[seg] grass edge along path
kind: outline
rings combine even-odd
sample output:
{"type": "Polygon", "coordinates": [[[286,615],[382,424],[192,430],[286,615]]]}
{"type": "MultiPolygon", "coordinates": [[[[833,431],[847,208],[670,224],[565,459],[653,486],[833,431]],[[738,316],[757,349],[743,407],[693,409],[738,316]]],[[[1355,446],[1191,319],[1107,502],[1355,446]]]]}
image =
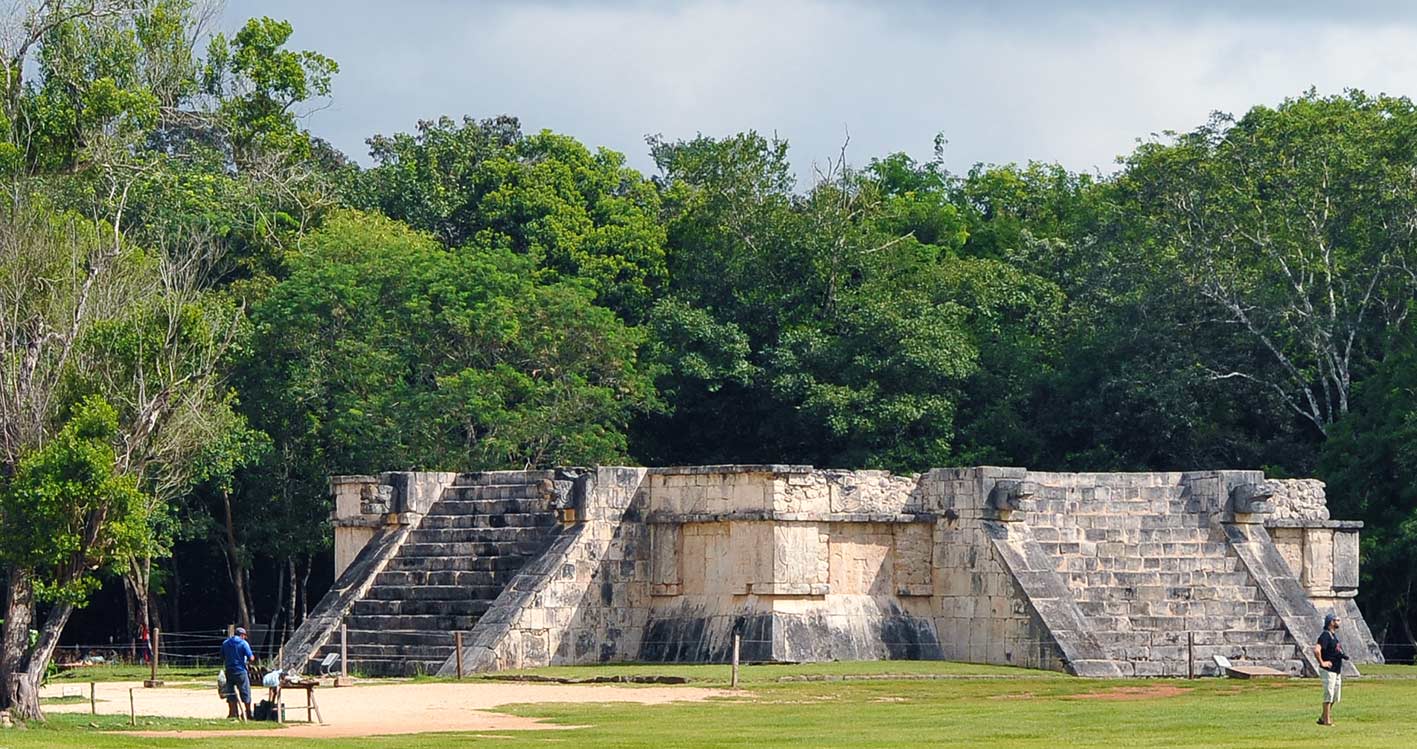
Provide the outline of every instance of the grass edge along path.
{"type": "MultiPolygon", "coordinates": [[[[742,689],[733,696],[709,701],[651,706],[623,704],[532,704],[503,707],[504,712],[576,728],[566,731],[465,734],[429,734],[333,740],[298,739],[271,734],[284,747],[519,747],[540,745],[637,748],[784,746],[907,747],[944,743],[973,747],[1235,747],[1314,747],[1342,744],[1382,749],[1417,746],[1417,681],[1414,667],[1386,667],[1370,678],[1349,680],[1332,729],[1315,725],[1320,690],[1316,680],[1242,681],[1221,679],[1085,680],[1052,673],[935,662],[880,662],[872,663],[745,666],[742,689]],[[908,676],[934,674],[952,678],[893,680],[866,678],[895,672],[908,676]],[[841,677],[819,681],[778,681],[782,676],[841,677]]],[[[0,733],[0,747],[176,747],[204,749],[234,745],[217,733],[194,739],[155,739],[105,732],[126,730],[126,718],[91,721],[89,715],[55,716],[47,727],[0,733]]],[[[534,670],[542,675],[650,673],[689,675],[694,686],[714,686],[728,677],[723,666],[628,665],[534,670]]],[[[146,729],[216,730],[236,726],[222,721],[168,721],[140,717],[146,729]]],[[[397,719],[392,706],[370,706],[388,711],[397,719]]]]}

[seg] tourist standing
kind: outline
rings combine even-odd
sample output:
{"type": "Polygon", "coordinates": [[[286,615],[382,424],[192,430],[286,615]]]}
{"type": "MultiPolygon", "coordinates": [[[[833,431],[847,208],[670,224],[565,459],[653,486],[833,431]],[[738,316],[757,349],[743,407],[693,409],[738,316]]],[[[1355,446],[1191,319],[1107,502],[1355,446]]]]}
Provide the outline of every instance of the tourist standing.
{"type": "Polygon", "coordinates": [[[1346,658],[1338,637],[1338,631],[1341,620],[1336,614],[1330,613],[1325,616],[1324,628],[1314,647],[1314,652],[1321,668],[1319,674],[1323,681],[1323,704],[1321,716],[1317,722],[1321,725],[1333,725],[1331,708],[1341,700],[1342,682],[1342,663],[1346,658]]]}
{"type": "Polygon", "coordinates": [[[247,641],[247,631],[239,626],[233,635],[223,642],[221,649],[228,689],[227,696],[229,707],[228,718],[239,718],[237,699],[244,704],[244,714],[247,720],[252,719],[252,701],[248,668],[248,664],[254,661],[254,655],[247,641]]]}

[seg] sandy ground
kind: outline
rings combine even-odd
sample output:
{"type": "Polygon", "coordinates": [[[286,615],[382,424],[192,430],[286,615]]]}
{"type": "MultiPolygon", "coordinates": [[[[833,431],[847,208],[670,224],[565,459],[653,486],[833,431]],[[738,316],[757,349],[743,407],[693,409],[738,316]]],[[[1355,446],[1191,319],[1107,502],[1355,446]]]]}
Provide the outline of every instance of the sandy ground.
{"type": "MultiPolygon", "coordinates": [[[[650,704],[732,695],[729,691],[688,687],[629,687],[598,685],[569,685],[479,681],[462,683],[372,684],[340,688],[322,687],[314,691],[325,725],[294,723],[273,732],[266,730],[223,732],[219,735],[291,736],[321,738],[455,731],[522,730],[563,728],[526,718],[489,712],[489,708],[516,703],[561,702],[631,702],[650,704]]],[[[215,688],[194,689],[172,686],[156,689],[143,689],[140,682],[99,683],[96,688],[97,712],[108,714],[126,714],[129,709],[129,691],[132,687],[136,714],[170,717],[219,718],[226,716],[226,704],[217,697],[215,688]]],[[[88,686],[71,684],[46,687],[41,697],[56,697],[81,692],[87,698],[88,686]]],[[[80,703],[46,705],[44,710],[54,712],[89,712],[87,701],[80,703]]],[[[304,711],[291,711],[292,706],[304,703],[303,691],[285,693],[288,717],[303,717],[304,711]]],[[[142,732],[151,736],[211,737],[213,733],[200,731],[142,732]]],[[[267,689],[253,689],[253,699],[264,699],[267,689]]]]}

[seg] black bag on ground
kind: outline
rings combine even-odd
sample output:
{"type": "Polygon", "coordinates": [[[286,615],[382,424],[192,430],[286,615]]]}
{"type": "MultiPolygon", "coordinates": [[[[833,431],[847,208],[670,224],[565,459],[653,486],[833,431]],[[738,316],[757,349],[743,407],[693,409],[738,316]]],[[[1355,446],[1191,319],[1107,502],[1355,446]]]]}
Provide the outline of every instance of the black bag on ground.
{"type": "Polygon", "coordinates": [[[259,721],[276,721],[278,718],[276,704],[267,699],[262,699],[253,707],[253,719],[259,721]]]}

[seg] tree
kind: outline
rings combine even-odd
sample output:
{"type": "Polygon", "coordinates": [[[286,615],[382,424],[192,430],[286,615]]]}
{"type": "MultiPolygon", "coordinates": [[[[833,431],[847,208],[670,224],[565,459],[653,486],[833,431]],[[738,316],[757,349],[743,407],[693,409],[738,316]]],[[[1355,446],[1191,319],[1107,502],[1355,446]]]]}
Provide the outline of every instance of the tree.
{"type": "MultiPolygon", "coordinates": [[[[253,622],[250,582],[250,555],[245,545],[238,542],[238,530],[232,500],[239,478],[245,469],[259,470],[266,466],[272,452],[270,439],[266,434],[250,428],[244,417],[233,414],[204,445],[193,465],[190,495],[211,505],[219,503],[221,507],[202,507],[205,515],[218,518],[218,522],[209,525],[209,538],[223,551],[235,601],[235,621],[241,626],[249,629],[253,622]]],[[[261,529],[251,527],[252,523],[242,523],[241,527],[259,538],[261,529]]],[[[268,501],[259,505],[268,515],[274,503],[268,501]]],[[[290,534],[302,526],[293,523],[287,525],[285,533],[290,534]]],[[[258,511],[250,514],[259,518],[263,513],[258,511]]]]}
{"type": "Polygon", "coordinates": [[[1057,306],[1057,292],[1050,284],[995,260],[961,256],[969,234],[939,156],[923,164],[897,153],[857,170],[842,156],[818,170],[810,190],[797,193],[785,142],[747,133],[720,140],[703,137],[674,143],[651,139],[668,218],[672,291],[650,317],[657,339],[652,350],[663,363],[662,391],[674,394],[672,415],[646,419],[639,440],[650,460],[676,462],[778,460],[912,469],[949,463],[957,453],[956,417],[972,379],[978,376],[981,352],[1016,343],[1036,321],[1034,311],[1057,306]]]}
{"type": "Polygon", "coordinates": [[[1186,134],[1172,134],[1170,143],[1145,143],[1128,159],[1122,183],[1146,209],[1144,226],[1181,268],[1186,285],[1210,303],[1215,326],[1237,330],[1265,355],[1250,362],[1205,361],[1210,377],[1255,383],[1269,390],[1321,435],[1349,410],[1349,390],[1369,357],[1381,356],[1390,338],[1389,330],[1405,318],[1414,286],[1412,239],[1417,227],[1417,185],[1412,178],[1417,112],[1409,100],[1353,92],[1322,98],[1312,91],[1275,108],[1257,107],[1239,119],[1216,113],[1207,124],[1186,134]]]}
{"type": "MultiPolygon", "coordinates": [[[[335,63],[315,53],[285,50],[290,25],[268,19],[253,20],[231,39],[218,35],[198,57],[211,9],[188,0],[133,0],[129,2],[47,2],[17,9],[18,40],[3,50],[14,79],[6,78],[6,116],[0,122],[9,147],[0,154],[14,204],[42,201],[47,211],[84,213],[107,227],[112,247],[94,259],[94,278],[116,271],[109,258],[143,258],[142,280],[112,317],[74,323],[71,331],[42,333],[64,341],[64,354],[49,375],[62,384],[41,408],[54,408],[87,393],[101,394],[118,409],[125,440],[118,469],[138,479],[158,531],[151,553],[134,559],[123,580],[134,601],[135,627],[152,627],[153,558],[167,554],[178,530],[174,504],[191,486],[192,459],[231,417],[232,400],[220,388],[223,359],[241,330],[241,297],[261,290],[261,276],[279,269],[282,244],[326,204],[324,164],[332,160],[298,126],[298,104],[327,94],[335,63]],[[255,278],[223,295],[209,290],[243,277],[255,278]]],[[[83,292],[74,317],[82,318],[91,295],[83,292]]]]}
{"type": "Polygon", "coordinates": [[[241,362],[236,381],[252,426],[271,435],[275,449],[263,497],[288,497],[292,507],[305,508],[305,522],[282,532],[318,536],[328,512],[328,474],[376,472],[393,465],[442,471],[616,462],[626,460],[625,426],[633,414],[655,404],[649,376],[637,358],[643,335],[592,302],[593,293],[570,281],[538,282],[529,258],[499,247],[447,249],[430,236],[376,215],[343,212],[332,215],[289,260],[290,274],[251,310],[255,329],[252,348],[241,362]]]}
{"type": "Polygon", "coordinates": [[[96,570],[112,567],[120,568],[146,552],[153,536],[149,508],[134,477],[119,472],[117,442],[120,438],[116,411],[100,398],[88,398],[77,404],[64,425],[53,439],[21,460],[10,477],[0,485],[0,556],[8,571],[11,603],[7,610],[4,659],[9,667],[6,695],[11,708],[25,718],[39,717],[37,688],[70,615],[98,585],[96,570]],[[29,606],[14,606],[17,597],[50,604],[37,642],[28,646],[29,606]],[[28,645],[15,653],[12,638],[28,645]]]}
{"type": "MultiPolygon", "coordinates": [[[[1417,637],[1413,631],[1414,584],[1417,580],[1417,347],[1408,333],[1399,347],[1373,374],[1354,387],[1349,414],[1336,423],[1322,449],[1321,472],[1325,479],[1332,513],[1336,516],[1365,520],[1362,538],[1363,575],[1361,591],[1366,619],[1417,649],[1417,637]]],[[[1392,640],[1379,635],[1379,642],[1392,640]]]]}
{"type": "Polygon", "coordinates": [[[215,35],[208,45],[202,82],[205,93],[216,98],[229,141],[232,159],[239,168],[252,169],[261,158],[301,159],[311,155],[310,137],[298,127],[294,107],[313,98],[329,96],[333,75],[338,72],[338,63],[318,52],[285,50],[284,46],[294,31],[288,22],[263,17],[249,20],[230,41],[222,34],[215,35]]]}
{"type": "MultiPolygon", "coordinates": [[[[0,373],[0,480],[13,477],[26,457],[45,446],[61,428],[71,405],[93,395],[115,402],[118,449],[113,470],[160,496],[170,477],[181,472],[201,438],[197,427],[226,406],[214,393],[220,383],[216,370],[240,318],[235,308],[209,305],[190,287],[192,276],[179,270],[182,256],[174,251],[156,255],[127,244],[111,229],[28,202],[5,207],[7,220],[0,223],[0,373]]],[[[8,566],[6,626],[0,669],[8,683],[7,702],[22,717],[39,717],[33,679],[40,673],[49,653],[29,650],[24,634],[34,611],[36,582],[24,566],[8,566]]],[[[73,607],[47,618],[40,638],[57,637],[73,607]]]]}
{"type": "Polygon", "coordinates": [[[377,135],[368,140],[377,166],[359,176],[353,202],[433,234],[449,246],[497,247],[530,257],[534,268],[549,279],[583,279],[597,295],[597,303],[617,311],[627,321],[640,322],[665,281],[664,231],[658,222],[659,200],[652,184],[624,165],[624,156],[604,148],[593,152],[572,138],[547,131],[524,136],[516,119],[504,117],[479,122],[465,117],[460,125],[445,117],[435,121],[420,121],[415,134],[377,135]]]}

